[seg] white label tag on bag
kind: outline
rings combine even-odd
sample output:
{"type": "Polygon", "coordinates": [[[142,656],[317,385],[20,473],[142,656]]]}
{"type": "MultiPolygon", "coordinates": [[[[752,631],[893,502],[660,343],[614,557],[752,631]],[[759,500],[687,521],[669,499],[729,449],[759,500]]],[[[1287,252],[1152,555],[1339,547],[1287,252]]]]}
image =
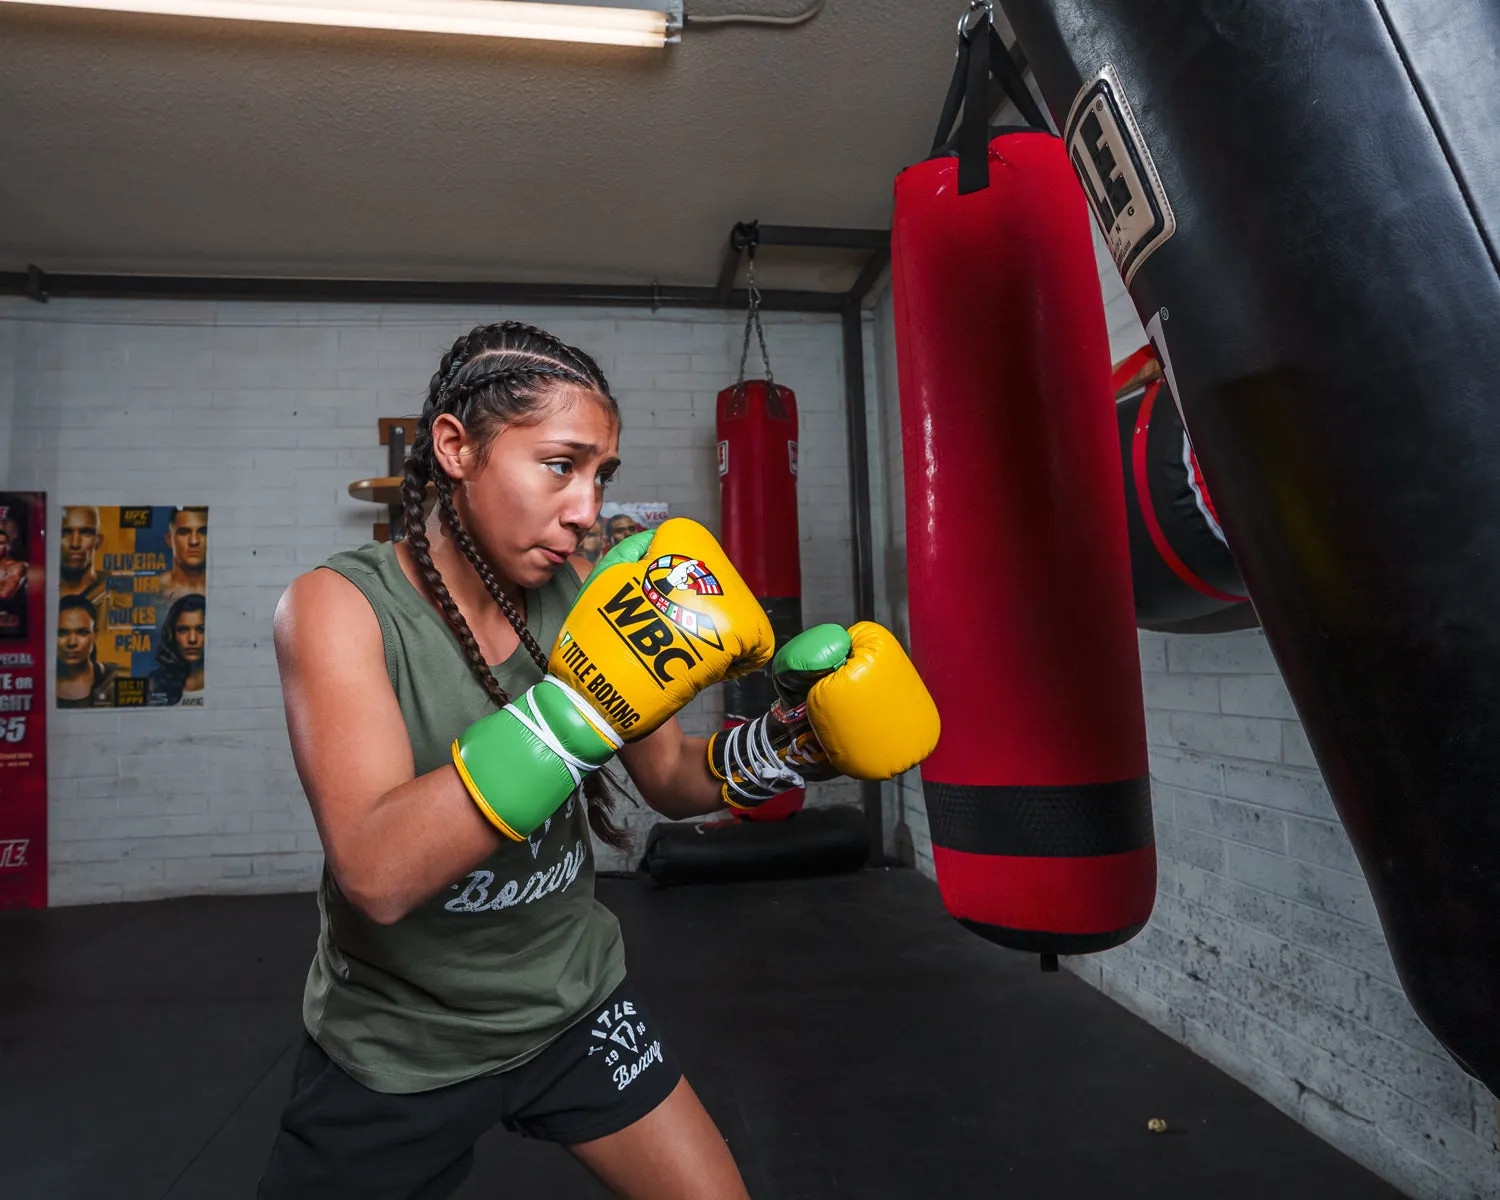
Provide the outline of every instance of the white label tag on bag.
{"type": "Polygon", "coordinates": [[[1095,213],[1120,273],[1128,286],[1143,261],[1173,235],[1177,224],[1154,164],[1112,64],[1106,64],[1082,87],[1071,108],[1062,133],[1069,157],[1095,213]]]}

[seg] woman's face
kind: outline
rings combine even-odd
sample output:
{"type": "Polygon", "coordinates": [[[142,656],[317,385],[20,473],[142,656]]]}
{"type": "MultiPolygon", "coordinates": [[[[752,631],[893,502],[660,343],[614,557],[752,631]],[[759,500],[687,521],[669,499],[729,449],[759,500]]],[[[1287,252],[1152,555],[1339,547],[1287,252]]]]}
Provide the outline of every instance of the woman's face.
{"type": "Polygon", "coordinates": [[[434,425],[433,440],[438,461],[457,482],[453,500],[463,523],[483,555],[512,582],[526,589],[542,586],[579,546],[584,535],[597,520],[606,484],[618,467],[618,424],[603,400],[589,389],[561,384],[540,404],[532,423],[501,426],[483,456],[456,419],[441,416],[434,425]]]}
{"type": "Polygon", "coordinates": [[[94,645],[95,637],[94,624],[87,614],[71,609],[60,612],[57,633],[57,657],[60,664],[66,667],[76,668],[88,662],[94,645]]]}
{"type": "Polygon", "coordinates": [[[180,614],[174,625],[174,639],[178,650],[183,660],[191,666],[195,666],[203,661],[205,641],[205,613],[194,611],[185,611],[180,614]]]}

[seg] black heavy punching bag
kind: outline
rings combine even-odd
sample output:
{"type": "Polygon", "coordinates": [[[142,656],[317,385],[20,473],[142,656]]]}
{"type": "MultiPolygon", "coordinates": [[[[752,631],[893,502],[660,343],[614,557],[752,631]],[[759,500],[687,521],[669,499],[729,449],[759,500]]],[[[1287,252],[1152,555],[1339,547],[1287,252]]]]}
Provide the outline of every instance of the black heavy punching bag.
{"type": "Polygon", "coordinates": [[[1469,1070],[1500,1091],[1500,493],[1500,280],[1495,259],[1500,212],[1500,6],[1475,0],[1265,0],[1252,4],[1181,0],[1002,0],[1177,395],[1242,574],[1369,882],[1406,992],[1426,1025],[1469,1070]]]}
{"type": "MultiPolygon", "coordinates": [[[[1189,632],[1202,619],[1236,607],[1249,609],[1242,584],[1196,455],[1151,347],[1145,346],[1115,367],[1116,411],[1124,476],[1132,580],[1137,626],[1173,632],[1189,632]],[[1157,373],[1141,386],[1121,387],[1145,367],[1157,373]]],[[[1242,629],[1253,623],[1240,618],[1233,625],[1242,629]]]]}

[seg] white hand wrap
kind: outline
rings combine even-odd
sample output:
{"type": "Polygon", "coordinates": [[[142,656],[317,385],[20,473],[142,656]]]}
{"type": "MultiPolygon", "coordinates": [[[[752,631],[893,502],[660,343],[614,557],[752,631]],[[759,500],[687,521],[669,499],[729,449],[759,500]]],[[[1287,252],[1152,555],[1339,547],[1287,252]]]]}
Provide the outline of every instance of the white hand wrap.
{"type": "Polygon", "coordinates": [[[737,799],[751,805],[762,803],[786,791],[805,786],[805,778],[778,756],[771,743],[767,730],[770,714],[764,714],[749,723],[736,726],[724,735],[723,760],[726,786],[737,799]]]}

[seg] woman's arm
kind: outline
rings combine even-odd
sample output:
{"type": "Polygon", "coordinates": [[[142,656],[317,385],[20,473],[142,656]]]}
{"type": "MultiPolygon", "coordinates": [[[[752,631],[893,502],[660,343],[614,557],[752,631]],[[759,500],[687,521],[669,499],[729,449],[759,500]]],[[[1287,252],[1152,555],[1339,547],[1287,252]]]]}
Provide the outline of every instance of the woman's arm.
{"type": "Polygon", "coordinates": [[[685,736],[677,719],[672,718],[645,739],[622,747],[618,755],[637,788],[650,807],[674,821],[724,809],[720,783],[707,768],[707,739],[685,736]]]}
{"type": "Polygon", "coordinates": [[[331,872],[348,899],[376,923],[391,924],[497,850],[503,839],[480,813],[451,763],[417,778],[405,723],[386,671],[382,635],[373,610],[355,585],[332,570],[319,569],[297,578],[282,597],[275,616],[275,642],[294,761],[310,803],[331,872]]]}

